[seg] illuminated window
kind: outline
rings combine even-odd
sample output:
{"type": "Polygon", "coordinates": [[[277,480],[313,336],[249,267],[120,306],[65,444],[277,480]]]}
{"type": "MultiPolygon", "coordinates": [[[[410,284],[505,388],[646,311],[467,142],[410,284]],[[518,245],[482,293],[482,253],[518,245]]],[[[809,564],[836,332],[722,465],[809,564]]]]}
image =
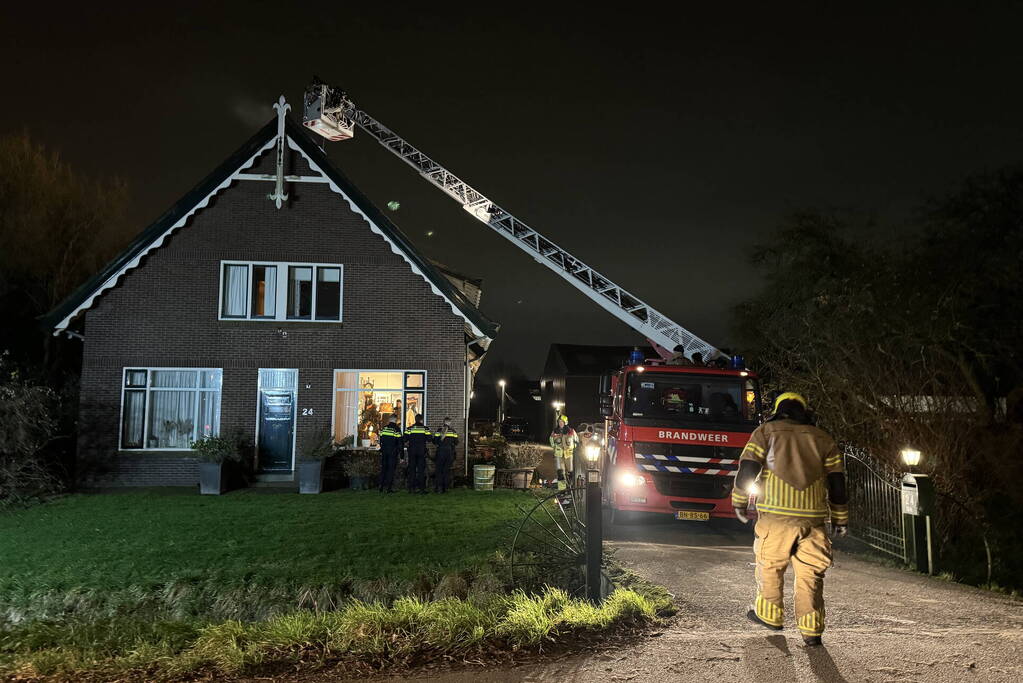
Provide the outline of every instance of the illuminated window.
{"type": "Polygon", "coordinates": [[[336,370],[334,374],[335,397],[333,423],[334,441],[345,447],[376,447],[379,442],[379,432],[390,420],[394,416],[399,426],[404,429],[413,424],[416,415],[422,415],[426,421],[426,373],[422,371],[389,370],[385,371],[359,370],[336,370]]]}

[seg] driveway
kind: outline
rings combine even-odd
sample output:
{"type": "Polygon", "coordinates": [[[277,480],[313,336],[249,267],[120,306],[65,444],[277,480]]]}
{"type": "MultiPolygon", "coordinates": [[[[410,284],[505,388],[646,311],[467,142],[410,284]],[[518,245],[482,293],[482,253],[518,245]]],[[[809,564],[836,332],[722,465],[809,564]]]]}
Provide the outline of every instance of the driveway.
{"type": "MultiPolygon", "coordinates": [[[[828,624],[823,648],[805,649],[789,612],[784,633],[776,634],[747,624],[744,614],[752,596],[751,531],[729,523],[670,522],[613,527],[607,537],[624,564],[675,593],[681,605],[680,616],[659,633],[630,646],[526,664],[515,668],[454,671],[416,679],[452,683],[532,681],[605,681],[609,682],[730,681],[1014,681],[1023,681],[1023,603],[995,594],[883,566],[840,552],[826,581],[828,624]]],[[[786,594],[791,597],[791,571],[786,594]]]]}

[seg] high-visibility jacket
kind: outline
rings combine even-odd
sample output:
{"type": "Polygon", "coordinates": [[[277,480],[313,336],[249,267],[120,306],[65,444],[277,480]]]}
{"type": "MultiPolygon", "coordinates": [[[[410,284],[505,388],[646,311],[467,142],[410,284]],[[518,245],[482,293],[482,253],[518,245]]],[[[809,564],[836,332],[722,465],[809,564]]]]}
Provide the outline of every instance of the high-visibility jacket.
{"type": "Polygon", "coordinates": [[[457,448],[458,440],[458,436],[454,429],[450,427],[441,426],[434,434],[434,443],[437,444],[437,452],[438,456],[442,454],[453,454],[457,448]]]}
{"type": "MultiPolygon", "coordinates": [[[[841,475],[844,471],[843,460],[836,443],[830,435],[815,426],[785,419],[766,422],[754,430],[740,457],[740,471],[743,461],[753,461],[761,466],[760,489],[756,502],[758,512],[807,519],[825,520],[830,516],[834,525],[848,525],[848,506],[844,496],[844,480],[842,476],[842,500],[829,500],[829,473],[841,475]]],[[[736,485],[732,494],[733,506],[741,509],[747,507],[749,494],[736,485]]]]}
{"type": "Polygon", "coordinates": [[[380,447],[383,455],[396,455],[401,451],[402,434],[396,422],[391,421],[380,431],[380,447]]]}
{"type": "Polygon", "coordinates": [[[576,447],[579,443],[579,439],[577,433],[570,427],[566,426],[564,427],[556,427],[550,437],[550,444],[554,448],[556,457],[568,458],[572,456],[576,447]]]}
{"type": "Polygon", "coordinates": [[[404,439],[410,455],[426,454],[426,443],[434,438],[432,432],[421,423],[417,423],[405,430],[404,439]]]}

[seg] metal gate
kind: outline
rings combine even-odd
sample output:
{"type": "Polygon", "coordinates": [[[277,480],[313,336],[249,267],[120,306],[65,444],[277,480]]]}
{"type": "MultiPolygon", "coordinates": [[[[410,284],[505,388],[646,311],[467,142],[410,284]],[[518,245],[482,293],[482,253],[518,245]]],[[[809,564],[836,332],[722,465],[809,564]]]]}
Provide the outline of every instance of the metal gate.
{"type": "Polygon", "coordinates": [[[847,448],[844,452],[850,512],[850,535],[875,549],[906,562],[905,534],[901,497],[901,477],[899,472],[887,465],[875,460],[863,451],[847,448]]]}

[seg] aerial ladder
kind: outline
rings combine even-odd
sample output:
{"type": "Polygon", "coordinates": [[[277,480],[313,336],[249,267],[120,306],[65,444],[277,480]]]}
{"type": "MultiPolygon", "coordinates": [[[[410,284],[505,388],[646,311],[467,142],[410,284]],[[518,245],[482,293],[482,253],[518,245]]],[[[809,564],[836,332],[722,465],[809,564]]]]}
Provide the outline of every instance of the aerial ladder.
{"type": "Polygon", "coordinates": [[[328,140],[339,141],[353,138],[356,125],[403,161],[412,167],[424,178],[459,203],[465,211],[517,246],[651,342],[661,355],[666,356],[677,346],[682,346],[687,357],[699,351],[706,361],[723,355],[721,351],[675,322],[536,231],[445,168],[355,105],[344,90],[315,80],[305,91],[303,125],[328,140]]]}

